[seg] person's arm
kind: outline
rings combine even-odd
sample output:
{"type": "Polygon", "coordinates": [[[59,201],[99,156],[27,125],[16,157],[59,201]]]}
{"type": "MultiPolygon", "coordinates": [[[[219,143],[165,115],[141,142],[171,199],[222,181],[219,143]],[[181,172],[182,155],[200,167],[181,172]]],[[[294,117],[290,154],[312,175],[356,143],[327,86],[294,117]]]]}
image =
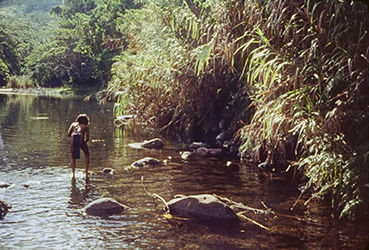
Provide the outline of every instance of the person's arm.
{"type": "Polygon", "coordinates": [[[86,126],[85,139],[86,142],[90,141],[89,140],[89,127],[86,126]]]}
{"type": "Polygon", "coordinates": [[[73,123],[72,123],[69,128],[68,131],[68,136],[71,137],[73,130],[73,123]]]}

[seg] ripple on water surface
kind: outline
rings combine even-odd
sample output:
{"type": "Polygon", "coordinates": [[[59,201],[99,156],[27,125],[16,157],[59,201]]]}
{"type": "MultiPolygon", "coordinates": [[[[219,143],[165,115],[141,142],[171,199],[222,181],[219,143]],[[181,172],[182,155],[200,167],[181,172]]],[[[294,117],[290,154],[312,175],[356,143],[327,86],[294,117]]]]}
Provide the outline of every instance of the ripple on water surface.
{"type": "Polygon", "coordinates": [[[12,203],[13,207],[0,223],[0,249],[217,249],[341,249],[360,249],[360,242],[364,242],[367,235],[365,231],[356,227],[341,226],[330,217],[329,210],[312,200],[307,207],[302,204],[310,197],[303,196],[293,211],[289,210],[299,194],[296,188],[291,185],[281,185],[265,176],[262,180],[253,169],[245,165],[233,171],[226,170],[225,163],[218,160],[184,163],[180,157],[181,145],[168,143],[161,151],[131,148],[127,144],[149,139],[136,132],[135,128],[117,129],[113,125],[112,105],[107,107],[93,102],[84,102],[80,99],[69,99],[26,97],[0,97],[0,181],[11,183],[10,187],[0,189],[0,197],[12,203]],[[176,194],[185,194],[214,193],[255,208],[263,208],[262,201],[279,215],[288,215],[272,217],[249,214],[252,218],[269,227],[272,231],[267,231],[246,221],[242,221],[239,225],[216,225],[189,221],[165,220],[161,216],[163,205],[160,201],[152,199],[145,191],[143,185],[149,193],[157,193],[168,201],[176,194]],[[91,175],[89,182],[84,179],[83,158],[77,161],[76,179],[72,179],[69,163],[69,143],[66,133],[69,125],[79,113],[88,113],[91,119],[91,142],[89,142],[91,157],[90,171],[100,174],[91,175]],[[100,218],[83,215],[78,211],[91,201],[101,197],[113,197],[132,208],[123,214],[105,218],[100,218]],[[154,167],[126,170],[132,162],[147,156],[156,158],[162,161],[171,156],[172,162],[154,167]],[[115,170],[114,175],[109,177],[101,175],[101,170],[105,167],[111,167],[115,170]],[[43,113],[51,119],[32,119],[43,113]]]}
{"type": "MultiPolygon", "coordinates": [[[[4,198],[11,202],[12,206],[11,212],[2,223],[2,227],[7,227],[12,234],[2,235],[2,244],[7,243],[11,246],[18,247],[32,247],[32,245],[39,246],[39,243],[48,244],[48,242],[58,241],[61,229],[67,232],[65,220],[67,220],[65,210],[68,203],[69,197],[70,182],[66,180],[70,179],[70,171],[65,169],[57,169],[49,167],[42,169],[28,169],[21,171],[16,170],[7,173],[7,181],[16,184],[13,185],[4,192],[4,198]]],[[[4,229],[0,231],[4,234],[4,229]]]]}

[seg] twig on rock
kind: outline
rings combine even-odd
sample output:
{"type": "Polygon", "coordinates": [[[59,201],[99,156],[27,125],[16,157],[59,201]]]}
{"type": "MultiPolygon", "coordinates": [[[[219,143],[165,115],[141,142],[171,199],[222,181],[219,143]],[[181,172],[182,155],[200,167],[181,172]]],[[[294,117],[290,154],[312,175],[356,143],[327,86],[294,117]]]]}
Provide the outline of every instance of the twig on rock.
{"type": "Polygon", "coordinates": [[[256,214],[274,214],[276,213],[269,208],[262,202],[263,206],[267,209],[266,210],[254,208],[250,207],[238,202],[233,201],[225,197],[223,197],[213,194],[213,196],[226,203],[232,204],[230,206],[232,209],[235,208],[248,210],[252,211],[256,214]]]}

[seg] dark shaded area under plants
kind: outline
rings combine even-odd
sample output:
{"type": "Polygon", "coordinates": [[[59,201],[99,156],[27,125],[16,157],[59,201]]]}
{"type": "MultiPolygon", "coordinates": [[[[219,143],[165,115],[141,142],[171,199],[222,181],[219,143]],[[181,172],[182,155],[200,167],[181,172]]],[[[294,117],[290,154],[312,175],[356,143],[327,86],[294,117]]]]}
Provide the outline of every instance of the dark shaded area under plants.
{"type": "Polygon", "coordinates": [[[368,8],[360,2],[342,1],[216,1],[211,6],[204,2],[193,4],[184,4],[177,2],[159,4],[155,1],[147,1],[142,9],[128,13],[122,33],[129,34],[127,50],[117,57],[112,72],[112,77],[108,89],[121,105],[116,111],[118,115],[125,113],[135,113],[145,122],[165,134],[174,135],[186,140],[203,140],[215,144],[214,139],[221,130],[219,123],[224,119],[232,137],[241,142],[240,150],[245,157],[257,164],[264,161],[277,167],[279,171],[294,171],[293,176],[308,180],[307,185],[313,188],[315,197],[331,197],[330,202],[340,217],[359,218],[368,214],[364,211],[368,206],[367,188],[369,181],[367,173],[368,133],[368,53],[368,8]],[[145,12],[156,13],[151,20],[144,20],[145,12]],[[148,27],[143,31],[138,24],[148,27]]]}

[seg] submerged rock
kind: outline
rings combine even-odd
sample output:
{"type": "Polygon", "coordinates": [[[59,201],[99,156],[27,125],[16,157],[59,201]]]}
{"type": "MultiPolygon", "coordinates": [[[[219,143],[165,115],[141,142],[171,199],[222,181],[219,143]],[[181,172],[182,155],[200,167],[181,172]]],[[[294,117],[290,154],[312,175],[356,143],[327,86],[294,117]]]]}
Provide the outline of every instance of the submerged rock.
{"type": "Polygon", "coordinates": [[[234,220],[238,219],[237,214],[228,206],[213,195],[205,194],[200,195],[196,195],[186,196],[170,200],[167,204],[169,211],[172,215],[181,217],[198,219],[209,220],[234,220]]]}
{"type": "Polygon", "coordinates": [[[194,142],[190,144],[189,149],[192,150],[197,150],[199,148],[204,147],[206,148],[211,147],[209,145],[203,142],[194,142]]]}
{"type": "Polygon", "coordinates": [[[10,208],[12,208],[12,205],[8,202],[0,198],[0,219],[3,219],[5,215],[6,215],[10,208]]]}
{"type": "Polygon", "coordinates": [[[102,171],[103,174],[108,174],[112,175],[114,173],[114,169],[107,167],[108,168],[104,168],[102,171]]]}
{"type": "Polygon", "coordinates": [[[111,198],[101,198],[99,199],[94,201],[87,205],[84,209],[84,210],[87,214],[92,215],[103,217],[106,217],[111,215],[118,214],[122,213],[125,209],[129,209],[126,206],[116,201],[115,199],[111,198]]]}
{"type": "Polygon", "coordinates": [[[223,155],[222,149],[218,148],[209,148],[201,147],[196,150],[196,151],[200,156],[207,157],[219,157],[223,155]]]}
{"type": "Polygon", "coordinates": [[[11,184],[6,183],[4,182],[0,182],[0,188],[6,188],[10,186],[11,184]]]}
{"type": "Polygon", "coordinates": [[[187,151],[183,152],[180,152],[181,158],[185,161],[195,161],[200,160],[202,159],[200,155],[197,152],[193,151],[187,151]]]}
{"type": "Polygon", "coordinates": [[[146,140],[142,143],[142,147],[144,148],[151,149],[161,149],[164,145],[164,144],[161,139],[157,138],[155,138],[150,140],[146,140]]]}
{"type": "Polygon", "coordinates": [[[150,166],[154,166],[159,164],[160,163],[159,160],[158,160],[154,158],[148,157],[144,157],[146,158],[143,158],[131,164],[132,167],[142,167],[147,165],[150,166]]]}
{"type": "Polygon", "coordinates": [[[159,149],[163,148],[164,144],[161,139],[157,138],[153,138],[155,139],[147,140],[146,140],[142,142],[136,143],[132,143],[128,145],[134,148],[140,148],[151,149],[155,149],[159,150],[159,149]]]}
{"type": "Polygon", "coordinates": [[[200,147],[193,151],[188,151],[180,152],[181,158],[186,161],[192,161],[201,160],[207,157],[221,157],[223,156],[223,152],[222,149],[218,148],[212,148],[200,147]]]}
{"type": "Polygon", "coordinates": [[[217,138],[215,138],[217,142],[220,146],[224,146],[225,141],[226,142],[228,142],[232,139],[233,133],[231,131],[227,130],[223,130],[215,137],[217,138]]]}

